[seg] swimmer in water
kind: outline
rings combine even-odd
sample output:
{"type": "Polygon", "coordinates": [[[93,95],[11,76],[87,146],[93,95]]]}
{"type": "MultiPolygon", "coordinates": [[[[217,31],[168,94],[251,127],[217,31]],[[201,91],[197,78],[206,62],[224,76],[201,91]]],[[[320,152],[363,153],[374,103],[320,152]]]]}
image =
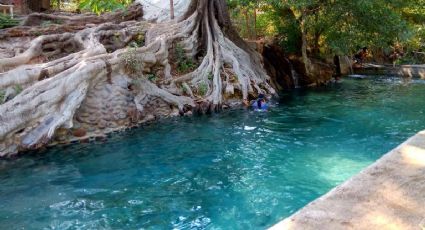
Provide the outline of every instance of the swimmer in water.
{"type": "Polygon", "coordinates": [[[260,94],[257,99],[258,100],[254,100],[251,104],[251,107],[255,109],[256,110],[261,110],[266,111],[268,108],[268,104],[264,95],[262,94],[260,94]]]}

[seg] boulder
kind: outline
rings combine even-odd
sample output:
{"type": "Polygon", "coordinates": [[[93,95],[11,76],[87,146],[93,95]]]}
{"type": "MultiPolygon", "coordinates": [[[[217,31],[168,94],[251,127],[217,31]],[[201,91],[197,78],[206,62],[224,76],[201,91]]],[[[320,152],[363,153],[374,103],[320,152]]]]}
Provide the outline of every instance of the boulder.
{"type": "Polygon", "coordinates": [[[335,69],[333,65],[328,64],[321,60],[310,58],[311,64],[310,71],[310,75],[305,74],[307,73],[305,65],[302,59],[303,58],[299,56],[293,55],[289,57],[289,58],[295,71],[298,73],[299,77],[298,81],[300,87],[305,87],[316,86],[325,84],[331,80],[335,73],[335,69]]]}

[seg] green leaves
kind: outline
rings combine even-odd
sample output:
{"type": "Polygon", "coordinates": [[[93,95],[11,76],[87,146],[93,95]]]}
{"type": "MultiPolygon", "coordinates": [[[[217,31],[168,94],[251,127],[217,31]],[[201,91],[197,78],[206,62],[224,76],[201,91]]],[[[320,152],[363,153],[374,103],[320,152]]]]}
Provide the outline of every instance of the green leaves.
{"type": "Polygon", "coordinates": [[[178,72],[183,73],[187,73],[187,72],[192,70],[196,67],[195,64],[192,59],[187,57],[184,50],[182,46],[178,44],[176,44],[175,52],[174,56],[175,55],[177,67],[178,72]]]}
{"type": "Polygon", "coordinates": [[[377,47],[388,47],[396,42],[417,45],[423,43],[423,36],[425,29],[425,0],[307,0],[229,0],[232,9],[237,9],[241,7],[252,7],[254,1],[259,10],[257,24],[260,35],[277,36],[286,52],[297,52],[300,48],[301,21],[305,22],[305,29],[307,41],[310,48],[315,48],[315,53],[319,50],[323,53],[330,53],[349,54],[356,51],[360,47],[364,46],[377,47]],[[274,27],[273,34],[267,33],[269,27],[274,27]]]}
{"type": "Polygon", "coordinates": [[[11,27],[16,26],[19,24],[19,21],[11,18],[9,15],[7,15],[0,13],[0,29],[7,28],[11,27]]]}
{"type": "Polygon", "coordinates": [[[113,11],[119,9],[125,9],[128,5],[132,3],[132,0],[81,0],[79,6],[80,9],[87,10],[91,11],[97,14],[101,14],[101,13],[113,11]]]}

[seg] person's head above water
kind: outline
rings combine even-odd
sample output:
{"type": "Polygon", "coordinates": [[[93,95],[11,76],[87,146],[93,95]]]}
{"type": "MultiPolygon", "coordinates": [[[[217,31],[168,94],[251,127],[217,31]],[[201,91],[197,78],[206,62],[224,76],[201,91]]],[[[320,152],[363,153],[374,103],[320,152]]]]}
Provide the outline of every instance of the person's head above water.
{"type": "Polygon", "coordinates": [[[264,101],[265,103],[265,98],[264,94],[259,94],[258,97],[257,102],[257,106],[260,110],[262,107],[264,101]]]}

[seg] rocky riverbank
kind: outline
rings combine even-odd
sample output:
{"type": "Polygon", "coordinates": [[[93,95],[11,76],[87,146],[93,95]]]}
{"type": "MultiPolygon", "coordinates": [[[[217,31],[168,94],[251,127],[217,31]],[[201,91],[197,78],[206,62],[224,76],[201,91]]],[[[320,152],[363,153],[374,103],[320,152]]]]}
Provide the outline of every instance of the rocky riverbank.
{"type": "MultiPolygon", "coordinates": [[[[72,128],[59,128],[52,139],[46,145],[51,146],[105,139],[107,134],[124,130],[144,124],[162,119],[181,116],[190,116],[194,114],[203,114],[211,112],[210,104],[199,102],[196,107],[182,111],[158,97],[152,96],[148,96],[144,99],[146,102],[143,112],[137,111],[135,100],[136,94],[133,89],[132,79],[124,75],[113,75],[110,79],[106,79],[93,86],[78,110],[76,112],[72,122],[72,128]]],[[[14,155],[18,152],[29,150],[21,147],[27,136],[18,134],[15,138],[11,138],[0,144],[0,157],[5,157],[14,155]]],[[[240,99],[228,98],[221,108],[226,109],[243,105],[240,99]]],[[[33,146],[33,149],[37,149],[43,146],[33,146]]]]}

